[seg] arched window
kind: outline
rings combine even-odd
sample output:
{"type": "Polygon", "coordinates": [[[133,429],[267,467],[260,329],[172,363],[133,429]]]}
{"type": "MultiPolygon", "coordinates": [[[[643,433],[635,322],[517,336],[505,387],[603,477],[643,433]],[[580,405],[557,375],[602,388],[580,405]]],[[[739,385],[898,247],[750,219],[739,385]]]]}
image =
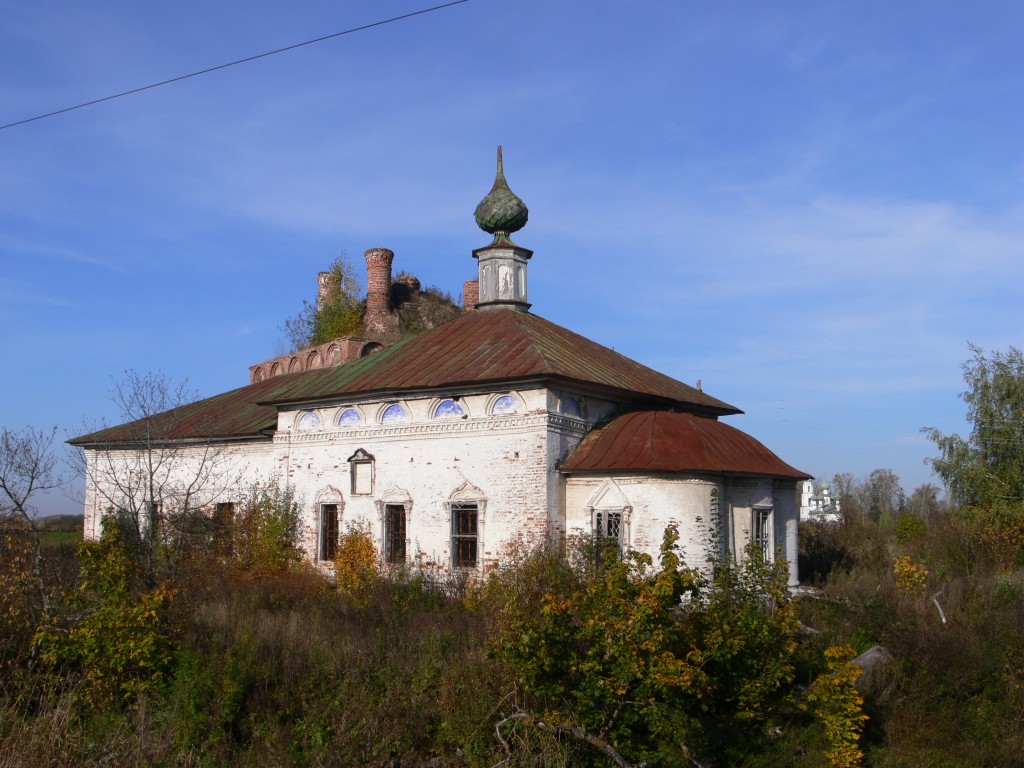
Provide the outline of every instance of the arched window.
{"type": "Polygon", "coordinates": [[[458,403],[451,399],[446,399],[437,405],[432,416],[436,419],[456,419],[464,417],[465,413],[463,409],[458,403]]]}
{"type": "Polygon", "coordinates": [[[407,421],[409,417],[407,412],[403,406],[398,403],[394,403],[387,406],[381,414],[380,421],[382,424],[395,423],[407,421]]]}
{"type": "Polygon", "coordinates": [[[513,395],[502,395],[495,400],[491,409],[491,413],[495,415],[517,413],[520,411],[520,403],[517,397],[513,395]]]}
{"type": "Polygon", "coordinates": [[[362,420],[360,413],[354,408],[346,408],[342,410],[337,419],[337,425],[341,427],[347,427],[356,426],[360,424],[362,420]]]}
{"type": "Polygon", "coordinates": [[[563,414],[580,418],[582,417],[582,412],[580,402],[574,397],[567,395],[562,397],[561,404],[561,410],[563,414]]]}
{"type": "Polygon", "coordinates": [[[321,426],[321,421],[319,415],[314,411],[303,411],[299,416],[297,422],[297,429],[301,431],[316,429],[321,426]]]}

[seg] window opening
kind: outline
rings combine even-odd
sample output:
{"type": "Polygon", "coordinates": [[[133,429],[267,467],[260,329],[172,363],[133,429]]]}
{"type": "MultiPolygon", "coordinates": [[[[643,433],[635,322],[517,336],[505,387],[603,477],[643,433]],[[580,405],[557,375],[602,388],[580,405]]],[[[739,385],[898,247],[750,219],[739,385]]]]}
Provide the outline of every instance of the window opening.
{"type": "Polygon", "coordinates": [[[755,508],[753,511],[751,537],[752,543],[760,550],[762,555],[766,560],[771,558],[771,522],[772,508],[755,508]]]}
{"type": "Polygon", "coordinates": [[[478,505],[474,503],[456,503],[451,505],[452,517],[452,541],[453,561],[454,567],[467,568],[476,567],[478,556],[478,505]]]}
{"type": "Polygon", "coordinates": [[[579,401],[575,398],[571,396],[566,396],[562,398],[561,407],[562,412],[566,415],[581,418],[581,409],[579,401]]]}
{"type": "Polygon", "coordinates": [[[464,411],[460,405],[449,398],[440,403],[436,408],[434,414],[434,419],[449,419],[460,418],[465,415],[464,411]]]}
{"type": "Polygon", "coordinates": [[[298,423],[298,430],[308,430],[320,428],[321,424],[319,415],[314,411],[304,411],[299,418],[298,423]]]}
{"type": "Polygon", "coordinates": [[[347,408],[341,412],[337,420],[338,426],[354,426],[361,423],[361,417],[358,411],[353,408],[347,408]]]}
{"type": "Polygon", "coordinates": [[[229,554],[233,551],[233,525],[236,505],[233,501],[224,503],[216,503],[213,520],[213,545],[216,551],[229,554]]]}
{"type": "Polygon", "coordinates": [[[400,422],[408,421],[408,414],[400,403],[393,403],[386,408],[383,412],[380,419],[382,424],[400,422]]]}
{"type": "Polygon", "coordinates": [[[406,507],[401,504],[385,504],[385,556],[386,562],[394,564],[402,564],[406,562],[406,507]]]}
{"type": "Polygon", "coordinates": [[[606,548],[612,549],[621,554],[623,527],[623,511],[619,509],[598,509],[593,511],[593,527],[597,546],[602,550],[606,548]]]}
{"type": "Polygon", "coordinates": [[[337,552],[338,535],[339,529],[338,504],[322,504],[321,509],[321,523],[320,560],[334,560],[337,552]]]}
{"type": "Polygon", "coordinates": [[[152,501],[146,502],[146,510],[148,515],[149,531],[151,541],[157,541],[159,536],[162,534],[161,528],[162,506],[161,502],[152,501]]]}
{"type": "Polygon", "coordinates": [[[492,407],[492,414],[499,415],[497,414],[516,413],[519,411],[519,403],[516,397],[509,395],[504,395],[496,399],[492,407]]]}

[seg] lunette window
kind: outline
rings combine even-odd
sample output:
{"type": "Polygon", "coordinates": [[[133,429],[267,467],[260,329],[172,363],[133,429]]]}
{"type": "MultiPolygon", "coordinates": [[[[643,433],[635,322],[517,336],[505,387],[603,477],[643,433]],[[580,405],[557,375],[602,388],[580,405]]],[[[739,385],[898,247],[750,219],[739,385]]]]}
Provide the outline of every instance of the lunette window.
{"type": "Polygon", "coordinates": [[[514,413],[518,413],[520,409],[518,399],[512,395],[504,395],[497,398],[494,402],[491,410],[492,414],[496,415],[514,413]]]}
{"type": "Polygon", "coordinates": [[[402,405],[398,403],[393,403],[386,408],[383,412],[380,419],[382,424],[404,422],[408,420],[408,414],[402,405]]]}
{"type": "Polygon", "coordinates": [[[434,410],[434,419],[451,419],[462,418],[465,414],[463,408],[453,400],[449,399],[440,403],[434,410]]]}
{"type": "Polygon", "coordinates": [[[337,421],[338,426],[346,427],[349,426],[358,426],[361,422],[361,417],[358,411],[353,408],[345,408],[339,415],[337,421]]]}
{"type": "Polygon", "coordinates": [[[320,428],[321,424],[319,415],[314,411],[304,411],[298,419],[297,428],[302,431],[320,428]]]}

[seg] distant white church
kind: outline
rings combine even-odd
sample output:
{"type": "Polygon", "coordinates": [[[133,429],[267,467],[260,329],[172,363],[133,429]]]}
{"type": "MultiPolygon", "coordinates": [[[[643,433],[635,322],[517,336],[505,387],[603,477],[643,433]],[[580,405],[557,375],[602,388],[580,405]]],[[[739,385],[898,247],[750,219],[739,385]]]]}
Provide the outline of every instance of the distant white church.
{"type": "Polygon", "coordinates": [[[840,501],[832,495],[831,484],[826,480],[821,481],[816,488],[813,480],[808,479],[800,482],[800,517],[801,521],[812,520],[823,522],[835,523],[841,521],[841,514],[840,501]]]}
{"type": "MultiPolygon", "coordinates": [[[[367,250],[368,288],[364,338],[340,339],[251,367],[249,385],[169,412],[156,419],[160,451],[175,459],[165,472],[187,483],[214,451],[235,469],[231,482],[192,501],[228,522],[245,486],[272,478],[288,484],[302,504],[307,558],[330,566],[340,531],[353,524],[370,531],[383,561],[430,569],[482,572],[500,564],[513,545],[594,532],[617,546],[657,554],[665,526],[677,524],[686,561],[693,566],[706,563],[709,526],[719,524],[721,547],[739,558],[750,541],[770,556],[789,560],[791,584],[797,583],[798,488],[809,476],[785,463],[758,441],[720,420],[741,410],[531,313],[528,298],[528,265],[533,253],[510,240],[527,222],[527,208],[504,181],[500,150],[495,185],[476,209],[476,222],[493,240],[472,254],[478,262],[478,280],[465,284],[463,312],[454,320],[386,347],[381,341],[395,325],[390,250],[367,250]]],[[[132,469],[139,448],[138,425],[125,424],[71,440],[83,448],[88,466],[85,511],[85,535],[97,538],[104,513],[120,505],[119,494],[146,495],[132,469]]],[[[146,499],[154,510],[181,508],[179,500],[146,499]]]]}

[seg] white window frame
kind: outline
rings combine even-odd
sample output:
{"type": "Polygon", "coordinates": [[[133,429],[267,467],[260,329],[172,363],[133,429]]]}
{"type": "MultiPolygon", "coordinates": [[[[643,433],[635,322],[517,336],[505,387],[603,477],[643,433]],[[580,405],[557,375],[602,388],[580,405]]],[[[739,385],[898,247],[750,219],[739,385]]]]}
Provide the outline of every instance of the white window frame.
{"type": "Polygon", "coordinates": [[[591,529],[595,537],[595,541],[602,544],[606,544],[614,541],[616,548],[620,555],[623,551],[626,539],[625,535],[628,515],[628,508],[622,507],[596,507],[591,509],[591,529]],[[614,534],[610,534],[607,529],[609,522],[612,518],[617,520],[616,530],[614,534]]]}

